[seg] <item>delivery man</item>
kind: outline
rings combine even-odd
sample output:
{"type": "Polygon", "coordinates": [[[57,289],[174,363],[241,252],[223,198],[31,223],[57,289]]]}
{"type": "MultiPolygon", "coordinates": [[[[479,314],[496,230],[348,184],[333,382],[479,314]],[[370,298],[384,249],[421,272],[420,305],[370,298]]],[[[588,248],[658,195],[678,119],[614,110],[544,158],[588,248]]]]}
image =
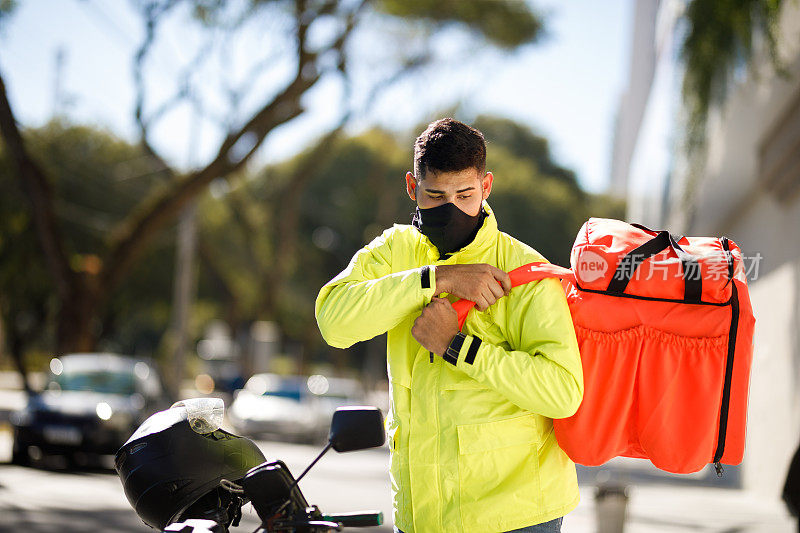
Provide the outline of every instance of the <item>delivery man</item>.
{"type": "Polygon", "coordinates": [[[553,433],[552,419],[571,416],[578,409],[583,393],[583,378],[577,343],[564,292],[558,280],[548,279],[512,288],[506,271],[543,258],[536,250],[498,230],[497,221],[486,200],[492,189],[493,175],[485,171],[486,148],[482,133],[452,118],[435,121],[415,140],[414,173],[406,173],[407,194],[418,205],[411,225],[395,225],[355,254],[347,268],[322,288],[316,302],[316,316],[322,336],[331,346],[343,348],[388,332],[387,347],[391,408],[386,420],[391,452],[390,474],[395,527],[404,533],[455,532],[560,531],[562,517],[578,505],[579,494],[574,464],[559,447],[553,433]],[[450,303],[461,297],[477,303],[459,332],[457,316],[450,303]]]}

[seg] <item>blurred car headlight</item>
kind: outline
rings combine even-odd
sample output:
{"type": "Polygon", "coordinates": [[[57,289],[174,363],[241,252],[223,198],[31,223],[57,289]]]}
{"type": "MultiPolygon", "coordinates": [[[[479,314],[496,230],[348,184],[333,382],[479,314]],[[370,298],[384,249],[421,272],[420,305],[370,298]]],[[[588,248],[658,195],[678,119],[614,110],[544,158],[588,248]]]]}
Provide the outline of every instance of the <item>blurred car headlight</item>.
{"type": "Polygon", "coordinates": [[[113,410],[108,403],[104,402],[99,402],[96,407],[96,413],[98,417],[102,420],[106,421],[110,420],[113,414],[113,410]]]}
{"type": "Polygon", "coordinates": [[[131,428],[133,421],[132,415],[124,411],[114,411],[108,403],[104,402],[99,402],[96,407],[96,414],[103,424],[114,429],[127,429],[131,428]]]}

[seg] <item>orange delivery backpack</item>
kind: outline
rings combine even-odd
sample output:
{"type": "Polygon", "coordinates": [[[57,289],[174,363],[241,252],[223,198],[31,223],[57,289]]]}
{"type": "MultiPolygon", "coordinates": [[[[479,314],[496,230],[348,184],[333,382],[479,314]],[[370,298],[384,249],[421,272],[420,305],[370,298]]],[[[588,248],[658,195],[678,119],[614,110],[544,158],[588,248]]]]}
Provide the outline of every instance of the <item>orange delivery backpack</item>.
{"type": "MultiPolygon", "coordinates": [[[[531,263],[509,273],[514,286],[549,277],[562,278],[580,350],[584,377],[584,398],[575,416],[553,421],[558,444],[575,463],[596,467],[617,456],[649,459],[657,468],[674,473],[692,473],[714,462],[718,476],[722,474],[722,464],[739,464],[743,458],[749,381],[753,347],[754,318],[748,292],[741,249],[728,238],[683,237],[616,220],[591,218],[582,226],[571,251],[571,270],[549,263],[531,263]]],[[[473,303],[462,299],[454,304],[462,326],[473,303]]]]}

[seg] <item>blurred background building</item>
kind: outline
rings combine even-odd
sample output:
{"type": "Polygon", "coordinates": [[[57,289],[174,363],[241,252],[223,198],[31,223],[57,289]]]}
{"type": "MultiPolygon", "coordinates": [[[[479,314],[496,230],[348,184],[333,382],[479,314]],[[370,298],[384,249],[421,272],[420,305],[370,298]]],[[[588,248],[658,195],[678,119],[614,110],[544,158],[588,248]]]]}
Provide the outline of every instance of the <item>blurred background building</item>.
{"type": "Polygon", "coordinates": [[[727,235],[739,244],[745,256],[757,324],[749,406],[747,446],[742,471],[742,486],[771,499],[780,495],[789,461],[800,439],[800,371],[800,175],[800,3],[784,1],[777,23],[776,57],[784,73],[775,68],[764,35],[754,35],[752,61],[737,65],[724,95],[709,107],[704,144],[693,143],[688,137],[686,110],[680,105],[684,71],[678,46],[687,30],[682,14],[687,2],[676,0],[639,0],[635,5],[629,80],[619,105],[611,170],[611,191],[627,198],[627,219],[686,235],[727,235]]]}

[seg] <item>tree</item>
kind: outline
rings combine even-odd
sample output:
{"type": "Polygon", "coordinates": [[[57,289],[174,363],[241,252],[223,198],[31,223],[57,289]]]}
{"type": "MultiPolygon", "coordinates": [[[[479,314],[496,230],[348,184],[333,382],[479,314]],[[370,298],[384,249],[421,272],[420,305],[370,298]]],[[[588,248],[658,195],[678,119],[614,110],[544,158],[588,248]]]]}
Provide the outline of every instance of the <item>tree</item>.
{"type": "Polygon", "coordinates": [[[779,71],[783,71],[777,52],[778,29],[777,25],[784,0],[692,0],[687,4],[684,16],[688,26],[681,47],[681,58],[685,66],[683,85],[683,99],[688,112],[688,140],[690,148],[703,145],[707,117],[710,106],[721,101],[725,95],[735,70],[750,61],[756,49],[754,35],[760,34],[763,38],[773,64],[779,71]]]}
{"type": "Polygon", "coordinates": [[[233,331],[256,320],[275,320],[288,338],[303,344],[305,353],[312,353],[320,347],[313,311],[316,292],[365,240],[374,237],[380,226],[408,219],[397,214],[411,211],[400,193],[407,155],[391,134],[378,130],[371,130],[354,137],[326,136],[305,152],[281,164],[269,166],[250,179],[237,180],[229,192],[217,198],[207,197],[200,207],[201,219],[200,242],[203,286],[213,291],[209,299],[224,299],[228,324],[233,331]],[[297,176],[303,176],[306,185],[297,188],[297,176]]]}
{"type": "Polygon", "coordinates": [[[574,172],[561,166],[552,159],[547,139],[536,134],[526,127],[508,119],[496,117],[478,117],[474,125],[483,132],[488,142],[487,167],[493,170],[496,176],[492,199],[492,204],[504,230],[534,247],[552,262],[568,264],[570,247],[578,230],[589,214],[588,209],[590,195],[580,188],[574,172]]]}
{"type": "MultiPolygon", "coordinates": [[[[161,186],[167,177],[140,148],[120,140],[108,132],[86,127],[72,126],[57,118],[41,128],[25,131],[26,143],[31,155],[48,175],[52,176],[53,212],[58,221],[65,249],[69,250],[69,267],[75,276],[94,276],[101,266],[98,253],[102,251],[105,237],[152,188],[161,186]]],[[[41,259],[33,215],[19,182],[4,178],[0,183],[0,298],[0,315],[4,323],[10,351],[19,370],[24,370],[23,357],[26,348],[52,354],[55,337],[54,324],[59,304],[54,281],[41,259]]],[[[90,325],[102,343],[101,348],[122,349],[130,353],[147,353],[157,344],[159,329],[163,327],[156,317],[159,309],[167,309],[172,259],[173,240],[171,233],[163,233],[160,238],[149,244],[144,260],[134,268],[128,282],[115,290],[101,316],[90,325]]],[[[10,176],[13,163],[10,155],[0,144],[0,175],[10,176]]]]}
{"type": "MultiPolygon", "coordinates": [[[[126,282],[152,241],[174,220],[177,214],[215,180],[241,173],[268,136],[277,128],[304,114],[303,97],[324,79],[337,80],[344,85],[346,100],[353,83],[351,76],[354,35],[379,19],[412,21],[410,41],[416,36],[418,46],[408,46],[409,54],[397,53],[404,48],[391,47],[386,75],[372,80],[363,93],[370,95],[383,85],[430,62],[430,51],[423,46],[444,27],[456,25],[483,36],[487,42],[510,48],[536,40],[541,25],[537,16],[523,4],[510,0],[485,1],[468,8],[460,5],[447,17],[436,15],[437,9],[430,1],[410,0],[401,11],[395,2],[318,0],[255,0],[238,4],[209,0],[149,0],[140,4],[145,37],[133,61],[137,93],[134,115],[139,128],[139,141],[150,161],[166,177],[105,234],[101,248],[93,251],[92,268],[77,267],[70,259],[74,255],[56,211],[57,193],[53,188],[55,169],[49,169],[37,158],[20,130],[7,95],[5,81],[0,75],[0,128],[10,160],[31,209],[31,218],[57,300],[56,352],[94,349],[99,332],[95,325],[101,321],[113,293],[126,282]],[[152,128],[177,106],[189,102],[197,111],[213,118],[201,88],[210,84],[197,76],[220,34],[229,37],[258,14],[267,14],[284,29],[275,48],[252,65],[252,74],[238,87],[226,87],[231,111],[218,120],[224,133],[214,156],[198,169],[182,173],[163,157],[151,140],[152,128]],[[160,21],[184,8],[192,12],[195,22],[208,29],[206,44],[200,46],[182,73],[174,96],[154,106],[145,100],[147,62],[157,40],[160,21]],[[276,62],[287,66],[289,74],[272,87],[273,93],[245,113],[242,109],[245,88],[269,71],[268,67],[276,62]],[[497,30],[504,25],[516,29],[512,35],[497,30]],[[330,31],[315,32],[323,25],[330,31]]],[[[345,123],[349,114],[347,101],[340,126],[345,123]]]]}

